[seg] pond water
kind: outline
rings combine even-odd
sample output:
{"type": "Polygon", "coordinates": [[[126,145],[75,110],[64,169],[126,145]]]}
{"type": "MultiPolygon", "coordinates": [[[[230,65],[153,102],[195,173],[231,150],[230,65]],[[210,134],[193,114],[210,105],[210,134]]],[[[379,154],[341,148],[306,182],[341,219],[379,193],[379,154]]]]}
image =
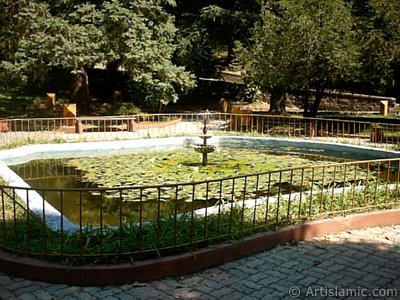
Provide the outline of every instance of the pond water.
{"type": "MultiPolygon", "coordinates": [[[[179,149],[175,148],[151,151],[137,150],[104,156],[98,155],[87,157],[33,160],[26,163],[9,166],[31,186],[37,190],[39,194],[70,220],[76,224],[87,224],[98,225],[102,216],[104,225],[112,226],[122,221],[130,221],[153,218],[159,215],[165,215],[172,211],[183,212],[214,205],[219,198],[210,196],[205,201],[204,195],[200,195],[199,186],[193,192],[193,186],[189,185],[161,189],[161,194],[157,188],[133,189],[126,187],[184,183],[216,179],[308,165],[325,163],[329,161],[338,161],[339,159],[295,153],[288,154],[266,150],[220,148],[209,156],[209,162],[208,166],[202,166],[200,155],[191,148],[183,148],[179,149]],[[90,189],[84,192],[77,190],[81,188],[90,189]],[[48,189],[64,189],[62,193],[58,191],[48,189]]],[[[219,189],[232,189],[230,185],[221,187],[216,184],[214,188],[209,186],[211,196],[212,188],[217,195],[219,189]]],[[[201,189],[206,190],[205,184],[201,189]]],[[[248,182],[249,188],[253,187],[248,182]]]]}
{"type": "MultiPolygon", "coordinates": [[[[7,169],[11,168],[30,185],[49,203],[75,224],[116,225],[121,221],[132,222],[167,215],[172,211],[180,213],[212,205],[219,201],[230,201],[243,198],[243,190],[253,191],[258,190],[268,191],[266,195],[273,195],[280,193],[302,191],[304,186],[314,181],[319,177],[328,182],[344,185],[333,177],[341,170],[326,170],[326,174],[305,174],[305,183],[300,172],[292,176],[287,174],[280,178],[278,172],[269,177],[265,175],[259,187],[256,176],[248,179],[217,181],[213,183],[189,184],[193,182],[278,170],[314,164],[325,164],[332,161],[373,159],[399,157],[400,153],[371,148],[313,141],[269,138],[241,137],[212,137],[209,142],[216,146],[217,150],[209,156],[209,165],[201,166],[201,155],[194,151],[193,146],[201,141],[198,137],[179,137],[171,138],[105,142],[38,145],[33,145],[0,152],[0,160],[9,166],[2,169],[3,176],[14,178],[7,173],[7,169]],[[278,184],[270,191],[267,182],[271,180],[278,184]],[[167,187],[147,187],[157,185],[171,184],[167,187]],[[48,189],[65,189],[62,192],[48,189]],[[78,188],[88,188],[84,192],[78,188]]],[[[42,215],[43,200],[37,198],[38,216],[42,215]]],[[[261,194],[247,194],[246,197],[257,197],[261,194]]],[[[20,197],[26,197],[21,189],[20,197]]],[[[364,175],[356,172],[361,179],[364,175]]],[[[16,178],[16,184],[22,183],[16,178]]]]}
{"type": "Polygon", "coordinates": [[[121,215],[123,222],[155,218],[160,208],[160,214],[166,214],[175,209],[181,212],[190,210],[192,207],[195,209],[204,207],[204,201],[195,201],[191,203],[184,201],[166,202],[168,201],[155,202],[157,190],[153,189],[154,195],[153,200],[147,201],[144,197],[142,201],[127,201],[124,196],[127,190],[117,190],[113,196],[99,191],[97,184],[82,180],[82,173],[71,167],[67,166],[68,160],[60,159],[50,161],[46,160],[35,160],[22,165],[15,165],[10,167],[32,187],[36,189],[43,198],[75,224],[92,225],[99,225],[102,219],[103,224],[109,226],[119,224],[121,215]],[[62,193],[56,189],[63,189],[62,193]]]}

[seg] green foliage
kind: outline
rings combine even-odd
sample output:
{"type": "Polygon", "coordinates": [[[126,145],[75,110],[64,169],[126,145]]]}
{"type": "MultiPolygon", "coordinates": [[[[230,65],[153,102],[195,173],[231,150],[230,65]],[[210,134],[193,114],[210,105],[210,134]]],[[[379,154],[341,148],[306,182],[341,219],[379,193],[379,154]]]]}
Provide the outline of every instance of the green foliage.
{"type": "MultiPolygon", "coordinates": [[[[310,167],[268,172],[260,175],[254,182],[248,177],[244,183],[246,187],[240,185],[240,178],[236,178],[235,187],[240,195],[224,198],[217,195],[225,193],[225,188],[215,194],[217,201],[213,206],[209,203],[206,214],[196,214],[192,203],[185,212],[178,212],[178,202],[159,198],[154,207],[158,210],[162,202],[169,202],[169,210],[164,214],[159,211],[152,218],[139,220],[139,216],[143,217],[144,211],[136,212],[129,218],[122,218],[116,227],[86,225],[85,220],[81,230],[71,234],[53,231],[45,226],[40,219],[27,212],[27,206],[15,196],[14,190],[2,186],[3,202],[1,212],[3,219],[0,241],[2,247],[11,252],[25,255],[31,253],[37,257],[60,261],[72,265],[91,263],[114,263],[151,257],[157,257],[191,250],[214,243],[236,241],[248,235],[307,221],[326,218],[337,215],[344,215],[399,207],[399,187],[397,181],[390,185],[389,172],[397,178],[397,170],[384,169],[382,164],[367,170],[357,164],[333,164],[320,167],[310,167]],[[295,189],[301,184],[299,192],[295,189]]],[[[211,203],[212,191],[212,183],[195,188],[207,193],[211,203]]],[[[281,160],[274,160],[269,167],[274,170],[281,160]]],[[[164,186],[160,191],[161,195],[168,194],[168,187],[164,186]]],[[[288,157],[292,164],[297,165],[300,160],[288,157]]],[[[164,161],[164,157],[152,162],[156,165],[164,161]]],[[[232,183],[227,180],[228,188],[232,188],[232,183]]],[[[272,159],[264,159],[268,164],[272,159]]],[[[179,196],[183,192],[179,188],[179,196]]]]}
{"type": "Polygon", "coordinates": [[[8,77],[20,81],[26,82],[30,81],[43,82],[50,68],[55,67],[68,69],[74,72],[90,68],[97,64],[113,66],[123,68],[129,75],[131,79],[140,90],[140,94],[145,102],[166,104],[170,102],[176,102],[180,93],[185,93],[194,87],[194,79],[184,68],[173,64],[171,60],[176,47],[174,41],[176,31],[172,16],[167,13],[164,8],[165,4],[174,4],[174,1],[154,0],[150,1],[140,0],[131,1],[121,0],[109,0],[96,4],[78,3],[71,8],[71,3],[64,5],[48,4],[43,1],[22,3],[14,13],[15,22],[1,31],[3,32],[15,31],[12,35],[15,44],[10,45],[1,44],[4,58],[1,65],[8,77]]]}
{"type": "Polygon", "coordinates": [[[45,144],[50,143],[59,144],[64,143],[67,141],[65,139],[61,138],[56,138],[49,140],[47,138],[43,139],[33,139],[28,137],[28,138],[7,144],[0,145],[0,150],[12,149],[23,146],[27,145],[38,144],[45,144]]]}
{"type": "Polygon", "coordinates": [[[99,50],[99,46],[102,42],[102,32],[99,30],[94,22],[99,17],[95,9],[94,5],[82,5],[76,7],[76,11],[66,16],[55,16],[51,15],[48,4],[36,2],[30,2],[29,4],[20,8],[19,12],[15,16],[19,29],[15,34],[18,41],[14,54],[9,60],[3,61],[2,66],[11,77],[24,82],[31,80],[39,82],[43,81],[48,72],[51,67],[59,66],[67,69],[78,70],[86,66],[102,61],[103,58],[99,50]]]}
{"type": "Polygon", "coordinates": [[[107,114],[112,115],[133,115],[140,114],[141,112],[140,108],[131,103],[129,103],[123,102],[125,103],[116,104],[111,107],[108,111],[107,114]]]}
{"type": "Polygon", "coordinates": [[[399,84],[400,80],[400,26],[398,20],[400,17],[400,3],[396,0],[382,0],[384,1],[371,0],[361,4],[356,0],[351,1],[353,13],[356,17],[358,33],[358,37],[362,46],[362,50],[363,73],[360,79],[365,82],[372,83],[375,89],[379,91],[390,89],[399,84]]]}
{"type": "Polygon", "coordinates": [[[226,1],[218,5],[213,4],[203,7],[200,11],[200,18],[203,24],[209,31],[212,42],[226,45],[229,47],[233,46],[233,42],[236,40],[242,40],[246,38],[250,35],[251,29],[256,19],[260,9],[260,6],[254,1],[226,1]]]}
{"type": "Polygon", "coordinates": [[[213,55],[212,47],[210,43],[210,38],[207,29],[202,26],[198,21],[189,28],[182,28],[178,36],[177,50],[175,56],[175,60],[184,65],[192,72],[198,76],[209,76],[215,72],[214,67],[217,62],[213,55]]]}
{"type": "MultiPolygon", "coordinates": [[[[209,180],[217,178],[228,178],[234,176],[242,176],[247,174],[271,171],[281,168],[283,169],[298,166],[322,164],[327,162],[328,158],[304,157],[297,155],[284,155],[260,150],[238,149],[233,150],[221,149],[210,154],[208,158],[209,162],[208,166],[201,166],[201,156],[190,148],[184,150],[180,149],[157,151],[136,152],[132,154],[86,158],[77,158],[69,160],[66,165],[79,169],[82,173],[82,179],[102,187],[133,186],[164,184],[173,184],[209,180]],[[132,167],[140,164],[141,168],[132,167]]],[[[278,173],[274,173],[272,177],[275,183],[278,179],[278,173]]],[[[299,176],[293,179],[297,184],[301,185],[299,176]]],[[[242,183],[239,179],[236,186],[239,191],[242,183]]],[[[232,192],[229,184],[225,193],[232,192]]],[[[199,194],[204,196],[200,188],[199,194]]],[[[253,187],[253,181],[248,187],[253,187]]],[[[289,175],[284,173],[285,179],[289,175]]]]}
{"type": "MultiPolygon", "coordinates": [[[[399,40],[400,38],[400,25],[398,21],[400,17],[400,5],[399,1],[393,0],[371,0],[370,3],[376,14],[377,18],[381,21],[386,33],[388,37],[390,37],[392,41],[399,40]]],[[[392,49],[396,52],[399,52],[398,46],[397,49],[392,49]]]]}
{"type": "Polygon", "coordinates": [[[352,28],[353,20],[349,11],[341,0],[327,1],[280,1],[279,13],[275,10],[264,9],[262,15],[262,21],[256,24],[250,46],[237,45],[237,51],[241,65],[246,69],[248,80],[258,85],[265,91],[273,87],[279,87],[286,90],[303,89],[327,87],[341,80],[353,78],[358,66],[358,48],[352,28]]]}
{"type": "Polygon", "coordinates": [[[184,0],[179,2],[175,10],[177,27],[179,28],[178,37],[178,47],[176,55],[176,60],[187,67],[198,76],[214,76],[215,70],[215,65],[228,63],[232,60],[234,40],[245,40],[249,36],[255,20],[258,16],[260,6],[255,0],[234,1],[230,0],[201,2],[194,3],[194,1],[184,0]]]}
{"type": "Polygon", "coordinates": [[[119,228],[83,226],[81,231],[71,234],[52,231],[44,226],[40,220],[29,214],[19,206],[14,206],[9,198],[5,199],[5,214],[6,218],[0,236],[0,240],[5,248],[11,252],[22,253],[30,252],[50,260],[57,260],[72,265],[79,265],[89,263],[115,263],[135,260],[147,257],[158,257],[174,253],[193,250],[199,247],[220,242],[236,241],[255,232],[263,232],[302,222],[326,218],[333,216],[395,208],[399,206],[398,195],[398,187],[387,188],[380,180],[371,180],[360,185],[354,183],[347,186],[347,190],[319,189],[315,188],[312,194],[305,195],[301,198],[263,201],[259,200],[255,206],[243,207],[242,201],[221,203],[215,206],[219,214],[211,214],[204,216],[197,216],[190,212],[176,215],[172,209],[168,215],[158,220],[151,220],[140,223],[135,219],[124,221],[119,228]],[[60,257],[60,253],[64,253],[64,257],[60,257]]]}
{"type": "Polygon", "coordinates": [[[109,60],[123,66],[130,75],[135,85],[139,88],[141,97],[148,103],[153,104],[159,103],[164,104],[177,101],[179,93],[185,93],[194,87],[194,78],[181,67],[175,65],[170,61],[175,50],[174,39],[176,30],[171,15],[167,14],[163,8],[160,1],[141,1],[113,1],[105,3],[103,11],[103,22],[108,43],[107,50],[109,60]]]}

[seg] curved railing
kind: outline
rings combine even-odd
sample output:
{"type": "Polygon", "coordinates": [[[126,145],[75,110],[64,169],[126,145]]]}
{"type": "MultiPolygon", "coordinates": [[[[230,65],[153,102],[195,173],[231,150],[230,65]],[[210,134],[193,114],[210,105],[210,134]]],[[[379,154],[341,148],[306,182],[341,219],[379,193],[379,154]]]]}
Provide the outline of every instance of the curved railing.
{"type": "MultiPolygon", "coordinates": [[[[11,148],[25,143],[66,142],[105,140],[114,140],[187,135],[200,133],[201,127],[202,114],[148,114],[128,116],[91,117],[66,118],[6,119],[0,120],[0,144],[2,148],[11,148]]],[[[356,144],[381,144],[378,146],[397,145],[400,141],[400,124],[392,124],[332,119],[306,118],[294,116],[281,116],[257,114],[235,114],[213,113],[209,116],[211,122],[210,129],[214,135],[223,134],[241,134],[263,136],[281,136],[293,138],[305,138],[320,139],[333,142],[342,142],[356,144]]]]}
{"type": "MultiPolygon", "coordinates": [[[[115,262],[170,254],[193,249],[218,242],[241,238],[252,233],[273,230],[284,226],[335,215],[398,207],[399,177],[399,159],[386,159],[317,165],[195,182],[145,186],[129,186],[114,188],[34,189],[29,187],[0,185],[0,247],[10,252],[53,260],[63,260],[69,263],[104,262],[115,262]],[[53,207],[47,206],[45,200],[50,194],[59,200],[55,203],[58,213],[54,214],[53,207]],[[88,195],[95,196],[96,202],[89,210],[85,209],[88,195]]],[[[9,146],[17,145],[28,138],[33,142],[43,142],[61,138],[67,141],[193,135],[200,133],[202,116],[195,114],[171,114],[99,118],[59,119],[51,123],[49,119],[7,120],[8,131],[1,132],[3,141],[9,146]],[[59,131],[66,121],[73,123],[74,132],[59,131]]],[[[396,145],[398,137],[395,133],[398,125],[376,125],[372,123],[286,117],[221,114],[213,114],[209,125],[211,134],[234,134],[280,136],[320,139],[347,143],[396,145]]]]}

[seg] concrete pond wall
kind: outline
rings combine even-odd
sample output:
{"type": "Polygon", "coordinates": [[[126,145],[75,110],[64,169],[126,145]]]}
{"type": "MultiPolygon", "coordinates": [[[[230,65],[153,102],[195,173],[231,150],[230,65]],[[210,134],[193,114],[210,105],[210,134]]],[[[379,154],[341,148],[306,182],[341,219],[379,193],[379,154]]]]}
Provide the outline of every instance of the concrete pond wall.
{"type": "MultiPolygon", "coordinates": [[[[70,232],[78,231],[78,226],[64,217],[50,204],[43,199],[40,194],[33,190],[24,180],[8,167],[9,165],[25,163],[32,160],[64,158],[122,154],[145,149],[149,151],[175,148],[190,147],[201,142],[200,138],[194,137],[177,137],[121,141],[111,141],[57,144],[43,144],[22,146],[18,148],[0,151],[0,176],[7,185],[22,188],[15,190],[18,197],[25,202],[29,201],[29,208],[40,218],[44,218],[47,225],[52,229],[57,231],[61,229],[70,232]]],[[[308,140],[250,137],[218,136],[209,139],[207,143],[223,148],[246,148],[308,154],[322,156],[331,156],[355,160],[365,160],[395,158],[400,157],[400,152],[347,144],[332,143],[308,140]]]]}

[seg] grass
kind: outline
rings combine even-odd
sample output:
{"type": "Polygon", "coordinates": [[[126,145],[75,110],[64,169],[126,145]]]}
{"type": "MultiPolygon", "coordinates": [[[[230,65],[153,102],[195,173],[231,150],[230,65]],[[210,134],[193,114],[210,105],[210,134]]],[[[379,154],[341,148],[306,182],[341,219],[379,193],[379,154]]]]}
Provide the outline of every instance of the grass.
{"type": "MultiPolygon", "coordinates": [[[[0,93],[0,118],[23,118],[30,117],[34,118],[36,117],[40,118],[47,117],[62,117],[62,112],[60,109],[56,110],[46,109],[46,95],[40,96],[32,96],[13,94],[0,93]]],[[[65,99],[57,99],[57,103],[61,103],[65,101],[65,99]]]]}
{"type": "Polygon", "coordinates": [[[164,218],[142,222],[134,218],[126,221],[118,228],[84,226],[82,230],[72,234],[64,234],[52,231],[44,226],[42,222],[11,201],[10,197],[6,196],[3,200],[5,207],[6,217],[0,224],[0,237],[3,247],[12,252],[23,254],[30,253],[41,258],[58,261],[71,265],[78,265],[88,263],[114,263],[139,260],[144,258],[157,257],[184,251],[190,251],[215,243],[231,241],[237,241],[248,235],[258,232],[263,232],[302,222],[330,217],[336,215],[343,215],[399,207],[398,186],[388,188],[382,180],[373,179],[369,182],[365,182],[361,184],[347,185],[346,189],[336,190],[331,186],[327,188],[315,188],[313,194],[304,195],[300,198],[273,201],[267,197],[260,197],[258,206],[243,208],[241,201],[227,202],[219,207],[220,213],[203,216],[197,216],[190,212],[176,215],[173,210],[164,218]]]}
{"type": "MultiPolygon", "coordinates": [[[[10,252],[33,256],[70,265],[78,265],[88,263],[114,263],[139,260],[145,258],[163,256],[184,251],[192,251],[200,247],[221,242],[237,241],[246,236],[258,232],[263,232],[302,222],[334,216],[398,207],[398,188],[388,188],[387,183],[377,177],[376,171],[367,171],[357,167],[341,164],[310,168],[296,168],[285,171],[274,171],[236,180],[234,191],[228,181],[228,187],[220,186],[221,192],[211,192],[212,185],[201,184],[195,187],[204,197],[204,193],[209,187],[208,197],[223,195],[214,207],[220,213],[196,216],[192,210],[176,215],[172,200],[169,212],[161,217],[144,221],[138,219],[138,215],[122,220],[122,224],[116,228],[106,227],[83,226],[77,233],[71,234],[51,231],[37,218],[27,212],[22,205],[18,205],[18,199],[13,201],[10,193],[1,195],[5,216],[0,224],[0,244],[10,252]],[[257,206],[243,208],[243,198],[250,199],[257,199],[257,206]],[[282,199],[282,194],[291,194],[291,198],[282,199]],[[245,185],[248,190],[243,194],[245,185]]],[[[381,175],[389,174],[381,168],[381,175]]],[[[165,161],[163,157],[159,157],[159,161],[165,161]]],[[[158,163],[156,159],[151,163],[158,163]]]]}
{"type": "Polygon", "coordinates": [[[27,138],[25,139],[16,141],[8,144],[2,145],[0,145],[0,150],[3,150],[12,149],[28,145],[41,144],[55,144],[66,143],[67,141],[66,139],[60,138],[55,138],[50,140],[46,139],[37,139],[27,138]]]}

